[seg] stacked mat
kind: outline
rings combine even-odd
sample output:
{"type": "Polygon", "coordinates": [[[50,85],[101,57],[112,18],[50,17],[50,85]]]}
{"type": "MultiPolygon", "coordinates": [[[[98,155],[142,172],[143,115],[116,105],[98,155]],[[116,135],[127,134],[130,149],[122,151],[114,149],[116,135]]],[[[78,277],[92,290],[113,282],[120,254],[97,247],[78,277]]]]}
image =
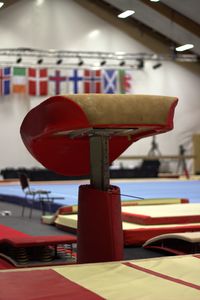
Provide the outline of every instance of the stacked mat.
{"type": "Polygon", "coordinates": [[[167,204],[162,206],[159,205],[155,206],[150,205],[144,206],[137,206],[122,207],[122,215],[123,225],[124,239],[126,245],[134,244],[140,245],[152,238],[162,234],[177,233],[200,231],[200,204],[188,204],[186,205],[177,204],[171,205],[167,204]]]}
{"type": "MultiPolygon", "coordinates": [[[[124,245],[141,245],[150,239],[159,235],[163,234],[187,232],[200,231],[200,204],[190,204],[187,199],[163,199],[163,203],[161,199],[148,199],[143,200],[126,202],[124,206],[122,202],[122,221],[124,241],[124,245]],[[146,205],[150,203],[152,205],[146,205]]],[[[59,228],[66,231],[76,233],[78,219],[77,214],[78,206],[73,206],[71,207],[64,207],[58,210],[58,212],[52,217],[44,217],[43,220],[44,223],[52,222],[59,228]]]]}

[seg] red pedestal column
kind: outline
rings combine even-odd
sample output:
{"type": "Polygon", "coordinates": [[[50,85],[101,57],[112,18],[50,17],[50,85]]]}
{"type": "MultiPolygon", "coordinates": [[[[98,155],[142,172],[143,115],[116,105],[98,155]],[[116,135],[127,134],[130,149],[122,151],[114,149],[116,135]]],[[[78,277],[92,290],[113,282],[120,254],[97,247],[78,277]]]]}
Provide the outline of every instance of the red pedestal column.
{"type": "Polygon", "coordinates": [[[121,212],[120,189],[115,186],[110,186],[108,191],[102,191],[94,188],[90,185],[83,185],[79,187],[78,216],[78,229],[77,252],[77,263],[88,263],[123,260],[123,232],[122,227],[121,212]]]}

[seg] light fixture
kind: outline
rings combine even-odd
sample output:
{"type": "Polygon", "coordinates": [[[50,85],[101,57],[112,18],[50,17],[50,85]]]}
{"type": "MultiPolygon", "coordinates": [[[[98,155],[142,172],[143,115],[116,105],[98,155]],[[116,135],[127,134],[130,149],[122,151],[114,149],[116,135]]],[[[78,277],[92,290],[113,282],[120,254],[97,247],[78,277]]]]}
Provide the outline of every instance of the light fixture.
{"type": "Polygon", "coordinates": [[[36,3],[37,6],[39,6],[43,4],[44,2],[44,0],[37,0],[36,3]]]}
{"type": "Polygon", "coordinates": [[[0,2],[0,9],[4,4],[4,2],[0,2]]]}
{"type": "Polygon", "coordinates": [[[62,64],[63,59],[62,61],[62,59],[58,59],[56,63],[57,64],[62,64]]]}
{"type": "Polygon", "coordinates": [[[177,46],[175,50],[179,52],[185,51],[193,48],[195,46],[192,44],[185,44],[183,45],[178,47],[177,46]]]}
{"type": "Polygon", "coordinates": [[[161,0],[149,0],[152,2],[159,2],[161,0]]]}
{"type": "Polygon", "coordinates": [[[100,64],[102,66],[104,66],[106,64],[106,60],[102,60],[100,64]]]}
{"type": "Polygon", "coordinates": [[[125,61],[121,61],[119,64],[119,66],[124,66],[126,64],[125,61]]]}
{"type": "Polygon", "coordinates": [[[43,59],[41,57],[39,60],[38,58],[37,64],[42,64],[43,63],[43,59]]]}
{"type": "Polygon", "coordinates": [[[118,15],[118,18],[126,18],[135,13],[135,11],[131,10],[127,10],[123,12],[118,15]]]}
{"type": "Polygon", "coordinates": [[[82,66],[84,63],[84,62],[81,58],[78,63],[78,66],[82,66]]]}
{"type": "Polygon", "coordinates": [[[162,63],[159,62],[155,64],[155,66],[154,64],[152,68],[155,69],[157,69],[162,66],[162,63]]]}
{"type": "Polygon", "coordinates": [[[137,59],[138,63],[137,68],[140,70],[144,68],[144,60],[142,59],[137,59]]]}
{"type": "Polygon", "coordinates": [[[18,64],[22,62],[22,58],[20,57],[19,56],[16,60],[17,65],[18,64]]]}

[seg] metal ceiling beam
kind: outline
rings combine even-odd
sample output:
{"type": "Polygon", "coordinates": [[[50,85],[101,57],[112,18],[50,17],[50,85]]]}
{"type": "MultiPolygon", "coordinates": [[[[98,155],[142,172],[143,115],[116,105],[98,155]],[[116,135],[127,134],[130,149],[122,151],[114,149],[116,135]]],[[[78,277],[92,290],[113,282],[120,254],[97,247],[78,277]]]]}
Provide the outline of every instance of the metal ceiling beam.
{"type": "Polygon", "coordinates": [[[133,18],[121,19],[116,16],[122,11],[102,0],[73,0],[77,3],[88,10],[109,23],[138,41],[156,53],[170,53],[170,46],[173,45],[177,46],[177,42],[170,40],[170,39],[142,23],[137,20],[133,18]]]}
{"type": "MultiPolygon", "coordinates": [[[[174,47],[178,46],[177,42],[170,39],[142,23],[133,18],[121,19],[117,18],[117,15],[122,11],[102,0],[73,0],[78,4],[94,14],[98,17],[106,21],[142,44],[147,47],[155,53],[162,53],[171,54],[170,46],[174,47]]],[[[199,75],[200,71],[200,63],[192,63],[188,64],[187,62],[175,62],[182,66],[199,75]]]]}
{"type": "Polygon", "coordinates": [[[4,2],[3,0],[4,4],[1,9],[1,10],[4,9],[5,9],[10,6],[16,3],[17,2],[21,1],[19,0],[4,0],[4,2]]]}
{"type": "Polygon", "coordinates": [[[162,2],[154,3],[148,0],[139,0],[142,2],[146,5],[153,9],[162,15],[166,17],[172,21],[173,22],[181,26],[192,33],[199,37],[200,37],[200,25],[194,21],[175,10],[163,3],[162,2]]]}

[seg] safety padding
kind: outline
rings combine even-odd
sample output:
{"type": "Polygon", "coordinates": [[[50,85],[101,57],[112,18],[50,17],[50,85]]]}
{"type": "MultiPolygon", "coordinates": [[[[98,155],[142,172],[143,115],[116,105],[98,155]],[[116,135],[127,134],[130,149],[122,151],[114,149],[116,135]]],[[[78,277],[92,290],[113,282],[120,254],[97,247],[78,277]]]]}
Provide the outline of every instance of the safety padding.
{"type": "Polygon", "coordinates": [[[143,246],[145,248],[151,249],[160,250],[174,254],[179,255],[195,253],[199,253],[200,251],[200,231],[196,232],[188,232],[178,233],[164,234],[156,236],[153,238],[146,241],[143,246]]]}
{"type": "Polygon", "coordinates": [[[93,188],[89,185],[83,185],[79,187],[78,217],[78,226],[77,249],[77,259],[78,263],[99,262],[121,260],[123,259],[123,236],[121,214],[120,189],[115,186],[110,186],[108,191],[101,191],[93,188]]]}
{"type": "Polygon", "coordinates": [[[109,162],[110,164],[119,156],[135,141],[139,140],[140,138],[169,131],[173,128],[173,120],[174,110],[177,103],[177,98],[173,97],[141,95],[126,95],[92,94],[79,94],[75,95],[71,95],[51,97],[34,108],[27,114],[21,126],[20,130],[22,139],[29,152],[42,164],[48,169],[67,176],[86,175],[90,174],[89,136],[97,129],[101,129],[109,134],[109,162]]]}
{"type": "Polygon", "coordinates": [[[134,206],[122,207],[122,220],[127,222],[139,224],[144,225],[148,225],[171,224],[175,224],[196,223],[200,222],[200,203],[188,203],[187,205],[183,205],[177,204],[172,205],[166,204],[163,210],[163,206],[158,206],[153,205],[145,206],[134,206]]]}
{"type": "Polygon", "coordinates": [[[185,204],[189,203],[189,199],[181,198],[146,198],[148,199],[136,200],[122,200],[121,205],[124,206],[144,205],[158,205],[175,204],[185,204]]]}
{"type": "MultiPolygon", "coordinates": [[[[150,199],[134,200],[121,200],[121,206],[125,206],[144,205],[156,205],[175,204],[185,204],[189,203],[189,199],[179,198],[148,198],[150,199]]],[[[63,206],[59,208],[57,213],[55,214],[58,215],[58,214],[60,215],[77,214],[78,210],[78,205],[74,205],[72,206],[63,206]]],[[[48,216],[47,216],[43,216],[47,219],[51,218],[48,216]]]]}

